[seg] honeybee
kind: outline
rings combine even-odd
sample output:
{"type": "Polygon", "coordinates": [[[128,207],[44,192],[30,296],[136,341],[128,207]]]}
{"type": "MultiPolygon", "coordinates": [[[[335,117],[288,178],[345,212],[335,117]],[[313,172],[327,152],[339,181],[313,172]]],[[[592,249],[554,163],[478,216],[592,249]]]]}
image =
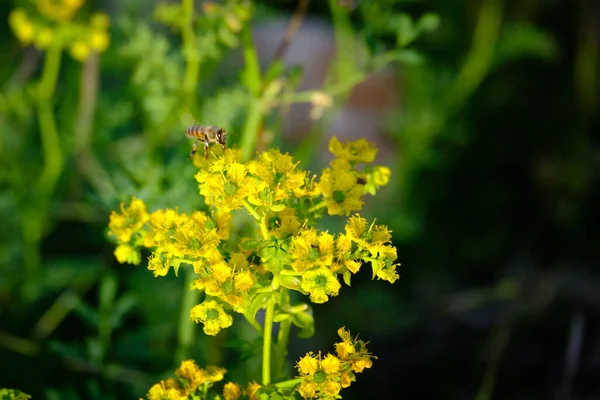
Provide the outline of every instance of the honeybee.
{"type": "Polygon", "coordinates": [[[197,151],[199,141],[204,141],[204,155],[207,159],[209,143],[219,143],[224,151],[225,149],[227,133],[224,128],[220,128],[215,126],[193,125],[184,130],[186,137],[195,139],[190,155],[190,159],[193,158],[197,151]]]}

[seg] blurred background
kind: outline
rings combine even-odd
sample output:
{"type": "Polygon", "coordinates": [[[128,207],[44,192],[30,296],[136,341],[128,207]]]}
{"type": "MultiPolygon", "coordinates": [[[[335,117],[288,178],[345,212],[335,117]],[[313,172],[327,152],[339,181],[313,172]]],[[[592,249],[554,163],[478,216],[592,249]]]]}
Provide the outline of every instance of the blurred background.
{"type": "MultiPolygon", "coordinates": [[[[329,162],[328,138],[366,138],[379,146],[378,162],[392,169],[392,183],[367,200],[363,214],[389,226],[399,253],[401,279],[393,285],[371,280],[368,268],[328,303],[314,306],[317,334],[308,340],[293,338],[289,359],[295,361],[308,350],[331,351],[341,325],[360,335],[378,359],[342,394],[344,398],[545,399],[600,399],[600,197],[599,82],[600,3],[594,0],[361,0],[280,0],[255,2],[4,0],[0,2],[0,352],[0,387],[18,388],[40,399],[110,399],[143,397],[152,384],[171,375],[182,356],[195,358],[200,365],[221,364],[230,370],[227,378],[240,381],[258,376],[231,363],[252,358],[243,320],[213,339],[196,329],[192,341],[181,334],[190,306],[184,303],[185,281],[172,275],[157,279],[144,268],[117,264],[107,232],[108,214],[134,194],[154,209],[169,207],[185,212],[204,207],[187,158],[191,144],[182,131],[193,122],[223,126],[232,133],[230,145],[252,149],[246,138],[256,137],[258,151],[275,145],[303,160],[302,167],[317,171],[329,162]],[[259,65],[264,88],[286,77],[279,103],[258,116],[253,105],[259,93],[256,77],[259,65]]],[[[321,226],[335,232],[341,224],[325,218],[321,226]]]]}

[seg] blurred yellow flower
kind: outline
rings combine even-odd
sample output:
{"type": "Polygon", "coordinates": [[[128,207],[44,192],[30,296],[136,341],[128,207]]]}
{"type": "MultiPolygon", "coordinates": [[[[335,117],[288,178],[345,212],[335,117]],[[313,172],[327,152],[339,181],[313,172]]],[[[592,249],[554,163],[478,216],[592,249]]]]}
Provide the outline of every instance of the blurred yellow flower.
{"type": "Polygon", "coordinates": [[[109,44],[109,36],[107,32],[103,30],[95,30],[91,32],[89,39],[89,44],[92,49],[99,53],[104,52],[108,48],[109,44]]]}
{"type": "Polygon", "coordinates": [[[82,62],[86,60],[90,54],[90,49],[89,45],[85,42],[80,40],[77,40],[71,45],[69,50],[71,55],[74,59],[82,62]]]}

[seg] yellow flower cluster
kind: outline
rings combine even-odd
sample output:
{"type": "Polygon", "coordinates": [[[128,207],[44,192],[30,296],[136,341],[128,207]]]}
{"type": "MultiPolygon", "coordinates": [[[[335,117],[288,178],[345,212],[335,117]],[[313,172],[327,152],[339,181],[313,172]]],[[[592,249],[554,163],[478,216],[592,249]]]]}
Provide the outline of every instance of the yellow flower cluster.
{"type": "Polygon", "coordinates": [[[147,400],[175,400],[193,398],[202,390],[207,389],[217,382],[223,380],[224,376],[227,371],[223,368],[213,366],[209,366],[205,369],[199,368],[193,360],[184,360],[175,372],[177,379],[171,378],[156,384],[151,387],[147,395],[147,400]]]}
{"type": "Polygon", "coordinates": [[[216,148],[207,159],[196,157],[195,162],[200,169],[196,176],[200,193],[214,210],[210,215],[197,211],[188,216],[173,210],[159,210],[149,214],[142,200],[133,198],[129,205],[110,215],[109,233],[117,238],[116,259],[122,263],[139,264],[141,247],[152,249],[147,268],[157,276],[165,276],[172,266],[176,274],[181,264],[191,265],[196,276],[191,288],[205,292],[205,301],[191,309],[190,319],[203,324],[205,334],[214,335],[232,324],[231,310],[253,319],[262,294],[276,291],[283,287],[308,295],[312,303],[323,303],[340,292],[340,275],[349,286],[351,275],[357,273],[365,261],[371,264],[373,277],[393,283],[398,279],[395,262],[397,254],[387,227],[368,222],[357,214],[349,218],[344,233],[331,234],[313,227],[326,208],[330,214],[345,214],[360,208],[366,191],[364,182],[374,181],[374,189],[388,182],[389,170],[383,167],[356,169],[357,163],[373,163],[377,149],[365,140],[344,144],[333,138],[329,147],[337,158],[322,173],[318,182],[306,171],[301,170],[291,156],[273,148],[246,162],[241,161],[238,150],[216,148]],[[232,210],[244,209],[256,220],[257,232],[238,233],[232,238],[232,210]]]}
{"type": "Polygon", "coordinates": [[[322,358],[320,351],[317,356],[311,352],[299,360],[296,366],[302,380],[297,390],[304,399],[331,399],[338,398],[341,389],[349,387],[355,379],[355,375],[372,366],[372,358],[376,358],[369,353],[364,342],[360,340],[351,338],[350,333],[342,327],[337,331],[343,342],[335,343],[336,355],[328,354],[322,358]]]}
{"type": "MultiPolygon", "coordinates": [[[[227,372],[224,368],[213,366],[209,366],[205,369],[199,368],[195,361],[191,360],[184,360],[175,373],[177,379],[171,378],[164,380],[152,386],[147,394],[147,400],[177,400],[206,398],[206,391],[216,383],[223,380],[224,376],[227,372]]],[[[253,381],[248,384],[246,389],[235,383],[229,382],[225,384],[222,392],[224,400],[236,400],[243,398],[250,400],[259,400],[258,393],[262,386],[253,381]]]]}
{"type": "Polygon", "coordinates": [[[68,47],[73,58],[79,61],[84,61],[92,52],[101,53],[108,48],[110,39],[107,30],[109,23],[108,15],[101,13],[93,13],[88,23],[77,23],[72,20],[83,4],[85,0],[35,0],[36,11],[42,18],[31,17],[23,8],[17,8],[11,11],[9,18],[9,23],[19,41],[25,45],[32,45],[41,50],[47,49],[52,45],[59,47],[68,47]]]}

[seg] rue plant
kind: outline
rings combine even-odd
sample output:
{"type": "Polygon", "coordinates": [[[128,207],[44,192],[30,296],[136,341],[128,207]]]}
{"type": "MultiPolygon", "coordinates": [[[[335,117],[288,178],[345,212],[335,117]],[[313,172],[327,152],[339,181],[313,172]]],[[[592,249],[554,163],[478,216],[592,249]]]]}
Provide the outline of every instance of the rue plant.
{"type": "MultiPolygon", "coordinates": [[[[175,209],[159,210],[149,213],[144,202],[134,197],[110,216],[109,231],[117,240],[115,255],[120,263],[140,264],[142,248],[151,249],[147,267],[158,277],[165,276],[172,268],[176,275],[181,267],[189,268],[195,277],[189,289],[204,292],[204,300],[190,309],[190,319],[203,324],[205,334],[214,335],[233,324],[232,312],[241,314],[262,337],[262,383],[251,382],[246,388],[231,382],[224,385],[222,396],[227,399],[293,398],[295,391],[305,398],[334,398],[355,379],[355,374],[371,367],[373,358],[362,341],[354,338],[342,327],[338,332],[342,340],[335,345],[335,354],[309,353],[296,363],[298,374],[293,380],[271,383],[271,368],[283,369],[291,326],[298,326],[300,337],[310,337],[314,332],[312,309],[308,303],[293,303],[292,291],[308,297],[309,302],[320,304],[339,294],[341,288],[340,277],[346,285],[365,263],[370,263],[373,277],[393,283],[398,279],[395,262],[397,254],[387,227],[370,222],[359,215],[365,194],[373,194],[389,181],[390,169],[373,165],[377,151],[373,144],[363,139],[343,144],[334,136],[328,145],[335,158],[318,176],[302,170],[290,155],[271,149],[246,162],[239,150],[212,148],[208,158],[196,155],[194,163],[200,170],[194,175],[209,211],[196,211],[188,215],[175,209]],[[347,218],[344,231],[333,234],[317,228],[317,221],[325,213],[347,218]],[[234,215],[239,210],[247,213],[251,228],[233,225],[234,215]],[[263,324],[257,318],[259,309],[265,309],[263,324]],[[279,324],[277,339],[273,339],[273,326],[279,324]]],[[[157,383],[149,390],[148,399],[208,398],[209,388],[224,377],[225,369],[212,366],[201,370],[192,360],[185,360],[176,373],[178,378],[157,383]]]]}

